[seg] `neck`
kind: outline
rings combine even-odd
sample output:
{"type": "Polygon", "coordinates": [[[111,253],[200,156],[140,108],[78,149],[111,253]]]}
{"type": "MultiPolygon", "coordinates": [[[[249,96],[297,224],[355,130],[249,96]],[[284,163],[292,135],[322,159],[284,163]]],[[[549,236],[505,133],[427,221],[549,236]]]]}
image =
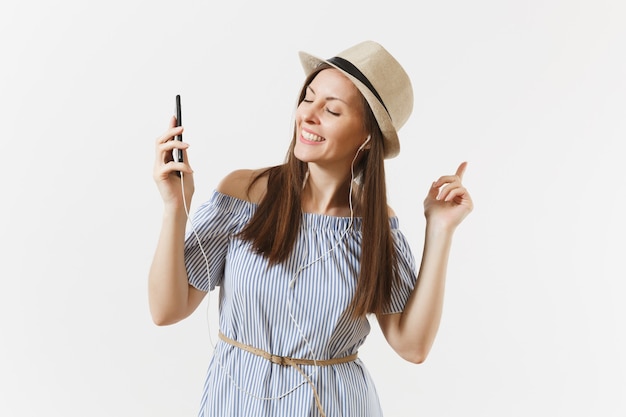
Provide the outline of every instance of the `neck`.
{"type": "Polygon", "coordinates": [[[309,175],[304,187],[302,194],[302,207],[303,211],[307,212],[337,216],[350,216],[350,201],[349,197],[350,191],[351,173],[332,173],[321,169],[313,164],[309,164],[309,175]]]}

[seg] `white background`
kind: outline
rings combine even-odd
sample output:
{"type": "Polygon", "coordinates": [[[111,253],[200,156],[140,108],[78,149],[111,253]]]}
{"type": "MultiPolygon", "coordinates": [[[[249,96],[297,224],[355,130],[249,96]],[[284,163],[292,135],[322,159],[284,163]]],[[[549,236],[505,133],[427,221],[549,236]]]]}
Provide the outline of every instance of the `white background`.
{"type": "Polygon", "coordinates": [[[182,94],[185,132],[196,177],[195,209],[224,175],[235,168],[254,168],[282,162],[290,138],[292,109],[303,77],[297,56],[299,49],[327,58],[366,38],[380,42],[405,66],[413,81],[416,101],[413,116],[401,131],[402,153],[387,163],[389,197],[418,258],[421,254],[424,223],[421,202],[431,181],[453,171],[462,160],[470,161],[465,180],[477,207],[457,231],[451,258],[443,322],[431,356],[419,367],[400,360],[385,343],[376,326],[361,353],[375,380],[387,416],[626,416],[625,198],[623,141],[626,137],[626,4],[622,0],[426,1],[384,0],[175,2],[127,0],[102,2],[70,1],[4,2],[0,9],[0,135],[3,145],[0,216],[0,416],[195,416],[216,330],[214,312],[204,304],[190,319],[171,327],[154,327],[147,306],[147,274],[160,225],[161,201],[151,177],[154,139],[165,129],[174,110],[174,94],[182,94]]]}

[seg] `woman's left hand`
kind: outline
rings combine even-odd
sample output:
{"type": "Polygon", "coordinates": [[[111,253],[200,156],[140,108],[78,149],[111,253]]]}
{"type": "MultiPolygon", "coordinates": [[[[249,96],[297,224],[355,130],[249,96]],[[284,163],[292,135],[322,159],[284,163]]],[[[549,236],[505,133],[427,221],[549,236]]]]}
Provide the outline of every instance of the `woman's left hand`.
{"type": "Polygon", "coordinates": [[[467,166],[467,162],[463,162],[459,166],[455,174],[443,176],[433,183],[424,202],[424,212],[428,223],[437,225],[454,230],[473,209],[473,203],[470,194],[462,184],[463,175],[467,166]]]}

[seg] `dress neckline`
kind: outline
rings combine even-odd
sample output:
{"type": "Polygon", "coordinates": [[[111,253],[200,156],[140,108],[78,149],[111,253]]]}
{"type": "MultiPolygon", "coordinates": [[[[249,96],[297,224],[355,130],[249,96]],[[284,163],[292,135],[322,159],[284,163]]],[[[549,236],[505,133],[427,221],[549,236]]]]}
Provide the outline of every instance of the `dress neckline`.
{"type": "MultiPolygon", "coordinates": [[[[307,212],[302,212],[303,227],[340,229],[344,230],[349,224],[351,220],[353,222],[352,227],[357,230],[360,230],[362,223],[362,218],[356,216],[352,218],[348,216],[336,216],[324,214],[307,212]]],[[[227,201],[242,208],[247,207],[250,212],[250,217],[259,205],[256,203],[226,194],[214,189],[214,197],[225,202],[227,201]]],[[[396,215],[389,217],[392,230],[398,228],[398,217],[396,215]]]]}

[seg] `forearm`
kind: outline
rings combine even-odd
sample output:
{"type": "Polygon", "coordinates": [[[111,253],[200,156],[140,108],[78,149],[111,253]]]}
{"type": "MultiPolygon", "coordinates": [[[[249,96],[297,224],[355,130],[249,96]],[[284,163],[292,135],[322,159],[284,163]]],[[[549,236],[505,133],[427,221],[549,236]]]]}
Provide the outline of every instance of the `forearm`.
{"type": "Polygon", "coordinates": [[[165,209],[161,231],[149,273],[149,301],[150,309],[154,322],[160,325],[171,324],[184,318],[187,309],[189,289],[187,275],[184,262],[184,241],[186,221],[186,216],[182,208],[165,209]]]}
{"type": "Polygon", "coordinates": [[[404,358],[413,362],[420,363],[426,358],[434,341],[439,328],[443,308],[447,267],[451,245],[453,232],[448,229],[431,225],[427,225],[425,236],[424,250],[416,285],[399,318],[395,333],[392,337],[394,348],[404,358]]]}

